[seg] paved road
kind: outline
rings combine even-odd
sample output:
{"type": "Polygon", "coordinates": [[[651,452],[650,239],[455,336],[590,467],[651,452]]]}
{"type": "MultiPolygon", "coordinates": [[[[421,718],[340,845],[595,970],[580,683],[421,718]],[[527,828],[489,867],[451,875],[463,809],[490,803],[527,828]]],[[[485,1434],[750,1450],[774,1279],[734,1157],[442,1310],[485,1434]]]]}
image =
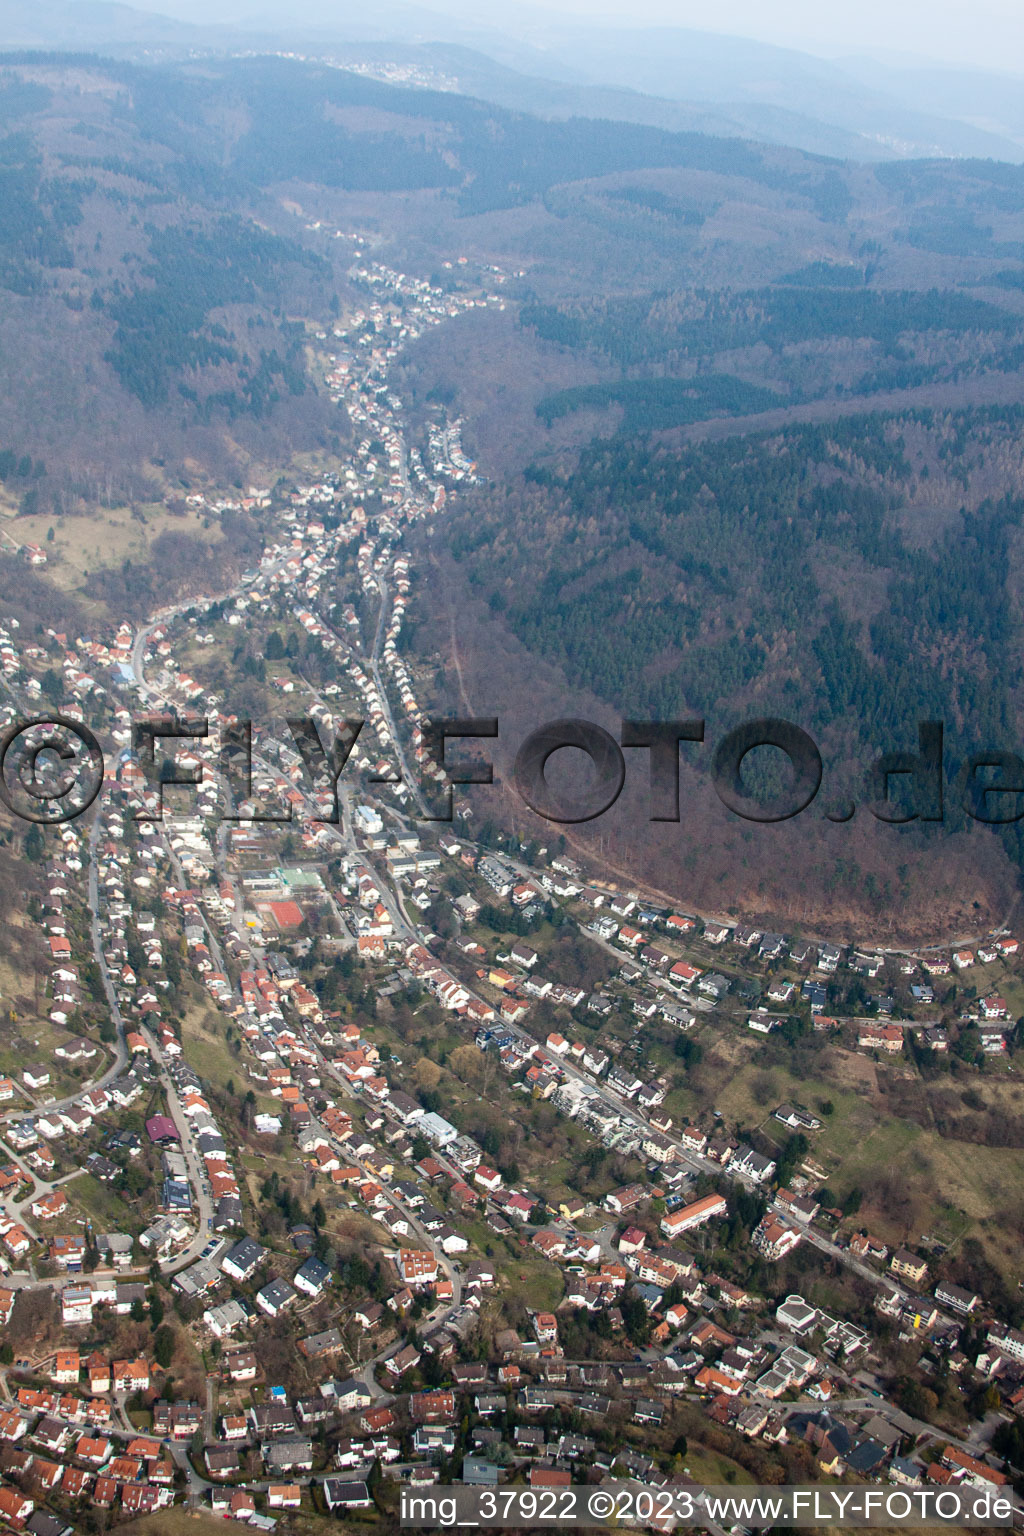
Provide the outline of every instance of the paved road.
{"type": "MultiPolygon", "coordinates": [[[[104,1089],[125,1071],[130,1056],[125,1039],[126,1026],[103,957],[102,938],[99,915],[98,870],[97,864],[99,839],[102,833],[102,817],[98,810],[93,816],[89,830],[88,898],[90,916],[90,935],[93,957],[100,970],[106,999],[116,1031],[113,1062],[100,1077],[86,1081],[72,1094],[60,1099],[53,1099],[35,1105],[34,1113],[57,1112],[75,1105],[88,1092],[94,1089],[104,1089]]],[[[24,1111],[17,1110],[6,1113],[5,1121],[24,1118],[24,1111]]]]}
{"type": "Polygon", "coordinates": [[[216,1444],[215,1428],[217,1405],[217,1379],[215,1375],[208,1374],[206,1381],[206,1399],[204,1415],[204,1433],[207,1444],[216,1444]]]}
{"type": "Polygon", "coordinates": [[[429,813],[420,786],[418,775],[411,771],[397,730],[380,664],[380,654],[389,599],[387,583],[381,575],[377,579],[381,597],[380,609],[371,658],[371,667],[383,711],[398,760],[403,782],[413,797],[421,816],[427,817],[429,813]]]}

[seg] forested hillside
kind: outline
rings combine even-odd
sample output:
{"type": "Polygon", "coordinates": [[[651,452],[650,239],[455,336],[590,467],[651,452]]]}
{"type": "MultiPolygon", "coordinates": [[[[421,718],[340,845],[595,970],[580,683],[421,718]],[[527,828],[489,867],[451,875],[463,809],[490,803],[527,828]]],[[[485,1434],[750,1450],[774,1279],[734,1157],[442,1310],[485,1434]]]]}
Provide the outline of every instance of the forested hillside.
{"type": "Polygon", "coordinates": [[[943,713],[952,691],[972,732],[993,737],[1008,728],[1007,701],[1024,678],[1016,645],[1018,616],[1010,558],[1024,518],[1024,498],[1008,494],[959,508],[923,549],[904,532],[915,509],[950,493],[949,459],[981,483],[990,464],[1008,452],[1024,467],[1024,410],[1012,408],[945,415],[926,411],[900,417],[853,417],[831,427],[793,427],[775,435],[737,436],[684,449],[627,436],[592,443],[563,474],[529,465],[519,485],[483,495],[453,524],[450,549],[521,639],[564,665],[572,679],[615,702],[666,717],[715,709],[727,720],[755,705],[767,712],[797,711],[818,728],[854,721],[867,739],[895,732],[906,719],[943,713]],[[836,590],[835,571],[857,568],[854,587],[836,590]]]}
{"type": "Polygon", "coordinates": [[[303,354],[304,326],[290,317],[329,318],[338,283],[324,255],[302,244],[299,228],[271,228],[275,210],[253,184],[215,174],[195,156],[160,141],[146,123],[147,91],[158,89],[157,76],[101,61],[27,57],[6,61],[0,76],[0,373],[3,385],[1,441],[11,443],[15,472],[2,472],[6,492],[34,510],[87,513],[99,501],[159,498],[188,484],[187,475],[232,479],[251,465],[261,468],[298,448],[327,447],[345,434],[344,418],[319,400],[303,354]]]}
{"type": "MultiPolygon", "coordinates": [[[[602,700],[619,718],[705,718],[712,743],[741,720],[767,715],[788,718],[814,735],[825,762],[826,805],[865,804],[867,771],[879,751],[915,748],[918,720],[943,720],[949,793],[942,832],[860,826],[827,875],[802,843],[823,828],[786,828],[795,841],[777,876],[796,859],[811,886],[823,877],[841,902],[916,894],[916,861],[945,857],[951,836],[969,826],[956,787],[957,775],[972,752],[1019,747],[1022,620],[1019,575],[1024,557],[1024,414],[1019,407],[847,417],[836,422],[680,445],[671,435],[623,434],[593,442],[560,468],[532,463],[515,481],[471,498],[453,520],[449,549],[469,595],[486,603],[492,622],[565,679],[566,698],[602,700]],[[890,841],[888,876],[871,873],[880,833],[890,841]]],[[[706,798],[696,789],[701,773],[683,769],[688,787],[683,827],[662,832],[661,845],[684,860],[700,849],[709,891],[719,886],[713,874],[730,867],[734,884],[765,881],[765,868],[738,874],[725,828],[708,831],[706,798]]],[[[987,857],[978,840],[1000,836],[1010,858],[1021,865],[1024,848],[1016,825],[974,834],[980,866],[987,857]]],[[[635,847],[652,859],[653,830],[634,825],[635,847]]],[[[700,755],[687,748],[683,760],[696,769],[700,755]]]]}

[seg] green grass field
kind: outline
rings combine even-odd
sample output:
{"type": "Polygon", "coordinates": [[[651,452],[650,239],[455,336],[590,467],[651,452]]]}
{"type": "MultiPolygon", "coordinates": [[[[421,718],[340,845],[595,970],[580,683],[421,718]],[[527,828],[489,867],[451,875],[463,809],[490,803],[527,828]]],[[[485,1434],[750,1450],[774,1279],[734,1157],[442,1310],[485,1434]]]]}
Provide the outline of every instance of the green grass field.
{"type": "Polygon", "coordinates": [[[522,1300],[525,1306],[532,1311],[541,1310],[555,1310],[564,1293],[563,1277],[559,1268],[530,1250],[523,1250],[520,1255],[502,1259],[496,1252],[495,1261],[502,1293],[522,1300]]]}
{"type": "Polygon", "coordinates": [[[74,1213],[80,1213],[91,1221],[96,1233],[125,1232],[136,1236],[148,1223],[145,1212],[121,1199],[117,1192],[117,1184],[105,1184],[86,1172],[61,1186],[70,1201],[74,1213]]]}

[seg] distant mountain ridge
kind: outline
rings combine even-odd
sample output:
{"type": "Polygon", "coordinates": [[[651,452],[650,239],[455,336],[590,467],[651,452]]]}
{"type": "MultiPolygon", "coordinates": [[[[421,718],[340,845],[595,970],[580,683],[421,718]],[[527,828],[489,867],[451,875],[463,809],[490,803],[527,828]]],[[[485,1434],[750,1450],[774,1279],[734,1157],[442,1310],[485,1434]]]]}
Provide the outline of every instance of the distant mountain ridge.
{"type": "Polygon", "coordinates": [[[839,65],[790,49],[688,29],[588,27],[521,8],[509,14],[509,27],[520,23],[526,35],[517,39],[476,19],[465,20],[397,0],[366,9],[301,0],[284,14],[226,0],[202,6],[183,0],[143,9],[106,0],[43,0],[29,10],[14,0],[0,3],[0,48],[72,48],[143,57],[250,51],[297,51],[363,66],[386,62],[448,75],[457,90],[511,108],[553,117],[578,115],[753,139],[835,156],[872,161],[930,156],[974,156],[1024,162],[1024,82],[976,71],[891,69],[862,59],[839,65]]]}

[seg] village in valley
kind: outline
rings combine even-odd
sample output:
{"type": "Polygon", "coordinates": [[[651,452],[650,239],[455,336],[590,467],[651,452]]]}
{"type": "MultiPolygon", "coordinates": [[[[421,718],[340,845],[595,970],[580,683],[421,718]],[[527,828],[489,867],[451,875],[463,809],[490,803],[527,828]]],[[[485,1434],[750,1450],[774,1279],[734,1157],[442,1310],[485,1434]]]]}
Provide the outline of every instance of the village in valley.
{"type": "MultiPolygon", "coordinates": [[[[407,343],[472,306],[501,306],[505,273],[452,258],[444,288],[376,262],[361,234],[313,229],[348,244],[361,305],[307,338],[325,387],[353,425],[350,458],[235,492],[194,489],[188,505],[203,520],[237,507],[261,521],[264,552],[233,588],[85,635],[0,624],[3,724],[52,711],[89,724],[103,740],[107,766],[96,802],[80,817],[27,832],[25,893],[0,998],[0,1522],[42,1536],[92,1529],[178,1504],[268,1529],[341,1513],[371,1522],[395,1511],[400,1487],[438,1482],[554,1488],[616,1476],[649,1485],[842,1479],[1015,1491],[1024,1465],[1024,1319],[1016,1207],[998,1205],[1020,1181],[1018,1154],[993,1144],[968,1161],[907,1108],[932,1089],[997,1115],[1013,1094],[1024,1023],[1024,976],[1013,926],[912,954],[765,930],[734,915],[690,913],[613,883],[550,827],[547,841],[524,842],[485,821],[458,790],[450,822],[427,812],[447,786],[424,735],[435,669],[403,642],[420,578],[410,536],[479,476],[442,404],[412,432],[391,374],[407,343]],[[350,721],[362,721],[340,775],[322,771],[329,745],[350,721]],[[251,717],[251,762],[240,767],[230,747],[251,717]],[[148,759],[133,726],[163,721],[148,759]]],[[[45,566],[44,544],[0,554],[45,566]]]]}

